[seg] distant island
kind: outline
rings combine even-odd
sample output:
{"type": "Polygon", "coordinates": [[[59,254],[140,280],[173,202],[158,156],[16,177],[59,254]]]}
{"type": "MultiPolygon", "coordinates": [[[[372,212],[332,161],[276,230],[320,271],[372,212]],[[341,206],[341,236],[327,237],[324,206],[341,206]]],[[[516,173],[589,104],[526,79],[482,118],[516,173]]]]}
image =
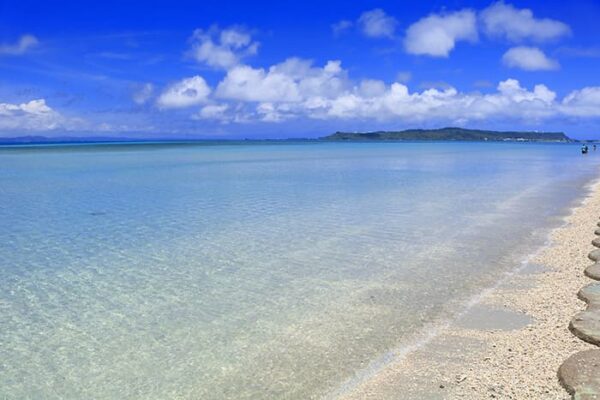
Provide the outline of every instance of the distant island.
{"type": "Polygon", "coordinates": [[[573,142],[574,140],[565,135],[563,132],[544,132],[522,131],[498,131],[467,129],[451,127],[436,129],[411,129],[399,131],[379,131],[359,133],[357,132],[337,132],[331,135],[321,138],[321,140],[332,141],[439,141],[508,141],[563,142],[573,142]]]}

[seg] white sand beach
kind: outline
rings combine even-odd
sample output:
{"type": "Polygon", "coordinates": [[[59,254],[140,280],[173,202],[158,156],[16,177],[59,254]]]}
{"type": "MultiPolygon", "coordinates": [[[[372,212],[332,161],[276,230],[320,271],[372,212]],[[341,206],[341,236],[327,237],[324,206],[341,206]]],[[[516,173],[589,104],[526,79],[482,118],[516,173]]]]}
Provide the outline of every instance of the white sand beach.
{"type": "Polygon", "coordinates": [[[551,232],[549,245],[534,255],[527,266],[509,276],[495,288],[486,293],[473,309],[444,329],[424,346],[391,364],[346,395],[345,399],[567,399],[571,396],[561,386],[557,377],[558,368],[565,359],[576,352],[595,347],[575,337],[568,329],[569,322],[574,315],[585,308],[585,304],[576,297],[579,289],[593,281],[584,275],[584,269],[592,263],[587,256],[591,250],[600,207],[600,183],[594,183],[589,194],[565,219],[565,224],[551,232]]]}

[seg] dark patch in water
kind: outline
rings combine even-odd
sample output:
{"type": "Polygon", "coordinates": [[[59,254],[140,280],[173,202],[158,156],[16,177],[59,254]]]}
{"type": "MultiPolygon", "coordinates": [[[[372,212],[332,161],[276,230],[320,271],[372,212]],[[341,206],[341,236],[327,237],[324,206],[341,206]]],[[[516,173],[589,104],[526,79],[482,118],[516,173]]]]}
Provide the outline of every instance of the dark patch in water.
{"type": "Polygon", "coordinates": [[[519,272],[522,274],[534,274],[541,273],[545,272],[549,270],[546,266],[540,264],[532,263],[527,263],[519,272]]]}
{"type": "Polygon", "coordinates": [[[509,330],[520,329],[532,322],[532,318],[525,314],[507,309],[498,308],[482,305],[478,305],[473,307],[457,320],[457,324],[464,328],[482,330],[509,330]]]}

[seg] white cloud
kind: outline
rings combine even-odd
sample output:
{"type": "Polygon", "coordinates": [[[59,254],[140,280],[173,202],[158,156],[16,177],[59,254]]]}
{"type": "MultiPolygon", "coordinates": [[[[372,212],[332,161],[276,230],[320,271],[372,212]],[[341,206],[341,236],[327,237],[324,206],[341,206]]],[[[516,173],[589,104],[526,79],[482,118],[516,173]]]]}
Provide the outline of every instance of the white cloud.
{"type": "Polygon", "coordinates": [[[6,116],[10,115],[14,115],[15,113],[20,111],[26,114],[37,115],[51,114],[53,111],[51,108],[47,106],[44,99],[36,99],[38,100],[33,100],[27,103],[23,103],[18,105],[7,103],[0,103],[0,115],[6,116]]]}
{"type": "Polygon", "coordinates": [[[600,117],[600,87],[587,87],[580,90],[573,91],[563,99],[562,108],[563,113],[573,116],[582,117],[600,117]]]}
{"type": "Polygon", "coordinates": [[[227,122],[228,118],[226,112],[230,109],[229,105],[225,104],[211,104],[205,106],[200,110],[198,114],[194,115],[194,118],[198,119],[215,120],[227,122]]]}
{"type": "Polygon", "coordinates": [[[463,10],[458,12],[443,14],[433,14],[418,21],[410,26],[407,31],[404,41],[405,50],[409,53],[419,55],[427,55],[437,57],[447,57],[454,48],[457,41],[463,40],[473,42],[478,40],[476,17],[475,13],[470,10],[463,10]]]}
{"type": "Polygon", "coordinates": [[[355,88],[335,98],[323,102],[318,110],[313,109],[310,115],[314,118],[330,119],[328,118],[382,120],[400,120],[408,122],[418,122],[436,120],[441,120],[453,123],[460,121],[507,118],[545,118],[555,113],[555,94],[543,85],[537,85],[532,92],[520,86],[517,80],[507,80],[499,84],[496,93],[489,94],[471,93],[461,93],[451,87],[444,89],[430,89],[411,93],[406,85],[396,83],[386,86],[384,91],[376,96],[366,96],[355,88]]]}
{"type": "MultiPolygon", "coordinates": [[[[279,74],[288,78],[294,88],[294,96],[248,97],[248,93],[242,92],[243,96],[220,100],[203,98],[207,102],[191,118],[199,120],[210,120],[222,123],[249,123],[256,122],[277,123],[297,119],[375,121],[388,121],[415,124],[430,122],[441,124],[461,124],[482,121],[518,121],[531,123],[563,117],[600,118],[600,87],[588,87],[574,91],[561,99],[545,85],[536,85],[531,89],[522,86],[517,80],[508,79],[499,83],[491,93],[461,92],[452,87],[434,88],[411,92],[406,85],[396,82],[388,84],[378,80],[367,79],[352,83],[338,62],[329,62],[323,67],[316,67],[306,60],[290,59],[263,72],[260,76],[264,85],[269,74],[279,74]],[[336,79],[341,82],[329,86],[336,79]]],[[[90,125],[80,120],[66,118],[47,105],[43,98],[20,104],[0,103],[0,131],[36,131],[90,129],[90,125]]],[[[97,124],[92,130],[122,131],[128,127],[97,124]]],[[[194,82],[196,77],[187,79],[194,82]]]]}
{"type": "Polygon", "coordinates": [[[260,68],[253,68],[249,66],[237,66],[228,71],[227,75],[219,84],[216,91],[216,96],[223,99],[257,102],[300,102],[312,96],[334,96],[342,90],[345,83],[345,77],[339,61],[330,61],[322,68],[314,68],[311,61],[294,58],[290,58],[282,63],[274,65],[267,70],[260,68]]]}
{"type": "MultiPolygon", "coordinates": [[[[574,92],[562,100],[557,100],[557,94],[544,85],[536,85],[531,89],[523,87],[517,80],[508,79],[499,83],[492,93],[461,92],[446,83],[429,83],[420,91],[411,92],[407,86],[400,82],[387,83],[375,79],[351,80],[339,61],[329,61],[322,66],[315,66],[312,61],[298,58],[291,58],[267,68],[256,68],[246,65],[236,65],[230,68],[213,93],[201,77],[188,78],[170,87],[159,97],[158,104],[163,107],[182,107],[205,103],[191,118],[226,123],[250,123],[259,121],[273,123],[297,119],[387,121],[399,121],[418,124],[427,121],[435,121],[439,123],[460,124],[471,121],[502,121],[511,120],[532,123],[546,119],[569,116],[600,117],[600,88],[587,88],[574,92]]],[[[452,26],[471,12],[461,12],[442,17],[434,16],[433,21],[441,17],[443,27],[452,26]]],[[[538,61],[525,61],[527,56],[520,56],[521,62],[527,62],[529,68],[544,66],[538,61]]],[[[399,78],[408,79],[408,74],[401,74],[399,78]]],[[[234,42],[239,39],[229,38],[234,42]]],[[[471,31],[456,29],[462,32],[471,31]]]]}
{"type": "Polygon", "coordinates": [[[560,67],[558,62],[547,57],[540,49],[533,47],[518,46],[510,49],[504,54],[502,60],[505,65],[512,68],[518,68],[529,71],[544,70],[555,70],[560,67]]]}
{"type": "Polygon", "coordinates": [[[297,101],[299,97],[296,86],[292,78],[284,74],[268,71],[261,68],[256,69],[246,65],[235,67],[229,70],[225,78],[219,83],[216,93],[219,98],[247,101],[297,101]]]}
{"type": "Polygon", "coordinates": [[[144,83],[135,90],[132,96],[134,102],[139,105],[142,105],[149,101],[152,96],[154,92],[154,85],[151,83],[144,83]]]}
{"type": "Polygon", "coordinates": [[[331,25],[331,27],[334,35],[337,36],[345,32],[349,29],[354,25],[352,21],[346,20],[343,20],[331,25]]]}
{"type": "Polygon", "coordinates": [[[426,89],[419,92],[411,92],[406,85],[397,82],[387,85],[381,81],[369,79],[354,83],[345,77],[346,73],[336,64],[335,73],[328,76],[325,68],[313,68],[307,61],[294,59],[287,61],[288,71],[280,65],[272,67],[267,71],[251,69],[245,72],[252,76],[252,84],[231,86],[239,91],[222,97],[225,102],[232,100],[237,102],[236,110],[220,105],[216,107],[205,107],[204,118],[217,114],[219,120],[250,122],[259,121],[275,123],[300,118],[328,120],[358,120],[401,121],[407,123],[418,123],[436,121],[440,123],[460,124],[471,121],[494,120],[498,121],[515,120],[529,123],[564,116],[600,117],[600,88],[588,88],[574,92],[561,101],[557,101],[557,94],[544,85],[536,85],[530,90],[521,86],[517,80],[508,79],[499,83],[495,92],[484,94],[477,92],[461,92],[450,86],[426,89]],[[325,89],[305,90],[303,83],[308,75],[325,82],[335,76],[342,81],[332,90],[325,89]],[[262,85],[266,85],[264,92],[256,91],[262,85]],[[282,73],[277,79],[273,76],[282,73]]]}
{"type": "Polygon", "coordinates": [[[227,69],[231,68],[240,63],[242,59],[248,56],[256,54],[259,44],[258,42],[252,40],[250,34],[238,27],[232,27],[221,30],[218,27],[214,26],[207,30],[197,29],[193,34],[191,41],[192,43],[191,56],[198,61],[214,68],[227,69]]]}
{"type": "Polygon", "coordinates": [[[295,117],[290,111],[293,108],[286,104],[276,104],[268,102],[258,104],[256,108],[256,112],[262,122],[281,122],[295,117]]]}
{"type": "Polygon", "coordinates": [[[33,131],[44,131],[58,129],[70,129],[72,124],[78,121],[67,119],[47,105],[44,99],[37,99],[24,103],[18,104],[4,103],[0,103],[0,130],[33,131]]]}
{"type": "Polygon", "coordinates": [[[34,47],[39,44],[38,40],[35,36],[28,34],[21,36],[18,41],[14,44],[0,44],[0,55],[21,55],[25,53],[30,49],[34,47]]]}
{"type": "Polygon", "coordinates": [[[534,90],[530,91],[520,86],[519,80],[511,79],[507,79],[507,80],[500,82],[497,87],[498,92],[505,97],[517,102],[541,100],[545,103],[552,103],[556,98],[556,94],[549,89],[545,85],[539,84],[534,86],[534,90]]]}
{"type": "Polygon", "coordinates": [[[358,25],[363,33],[367,36],[375,38],[384,37],[393,38],[397,23],[395,18],[386,14],[383,10],[378,8],[363,13],[358,20],[358,25]]]}
{"type": "Polygon", "coordinates": [[[192,77],[184,79],[171,85],[161,94],[157,100],[157,105],[161,108],[182,108],[200,104],[206,101],[211,92],[210,88],[204,79],[200,76],[197,75],[192,77]]]}
{"type": "Polygon", "coordinates": [[[482,11],[480,15],[485,32],[489,35],[495,37],[503,37],[511,41],[517,42],[529,39],[536,41],[544,41],[559,38],[570,34],[570,30],[569,26],[562,22],[550,19],[536,19],[530,9],[517,9],[513,5],[498,1],[482,11]]]}

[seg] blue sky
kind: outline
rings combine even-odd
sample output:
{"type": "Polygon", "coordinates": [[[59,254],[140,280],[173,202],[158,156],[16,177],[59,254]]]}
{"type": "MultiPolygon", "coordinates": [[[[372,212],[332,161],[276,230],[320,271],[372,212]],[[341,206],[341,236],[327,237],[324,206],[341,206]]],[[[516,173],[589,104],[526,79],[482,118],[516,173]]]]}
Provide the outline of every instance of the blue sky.
{"type": "Polygon", "coordinates": [[[600,1],[465,1],[263,2],[152,2],[145,4],[130,1],[80,2],[0,1],[0,137],[42,134],[48,136],[82,136],[248,138],[318,137],[339,130],[366,130],[453,126],[494,129],[561,130],[576,138],[600,138],[600,9],[600,1]]]}

